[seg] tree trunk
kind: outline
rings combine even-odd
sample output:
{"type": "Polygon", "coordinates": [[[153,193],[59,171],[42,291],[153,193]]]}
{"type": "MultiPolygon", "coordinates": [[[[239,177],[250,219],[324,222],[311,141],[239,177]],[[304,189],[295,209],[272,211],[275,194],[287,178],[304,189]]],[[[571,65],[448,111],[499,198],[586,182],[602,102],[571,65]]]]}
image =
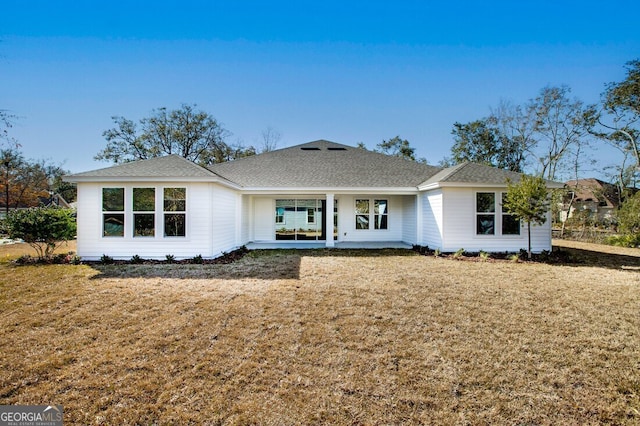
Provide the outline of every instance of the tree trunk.
{"type": "Polygon", "coordinates": [[[531,222],[527,222],[528,228],[528,258],[530,261],[532,257],[531,240],[531,222]]]}

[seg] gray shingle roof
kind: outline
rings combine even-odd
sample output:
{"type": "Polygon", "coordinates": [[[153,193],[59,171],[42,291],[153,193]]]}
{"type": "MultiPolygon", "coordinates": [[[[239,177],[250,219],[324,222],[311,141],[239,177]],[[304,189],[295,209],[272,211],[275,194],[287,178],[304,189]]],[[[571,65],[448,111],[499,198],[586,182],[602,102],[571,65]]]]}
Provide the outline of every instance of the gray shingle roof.
{"type": "Polygon", "coordinates": [[[66,179],[72,181],[85,178],[194,178],[212,178],[216,176],[210,171],[189,161],[178,155],[169,155],[167,156],[154,158],[130,162],[96,170],[79,173],[67,176],[66,179]]]}
{"type": "MultiPolygon", "coordinates": [[[[472,184],[480,186],[483,185],[505,185],[508,180],[515,183],[520,182],[522,174],[475,163],[465,162],[452,167],[446,168],[431,177],[426,181],[419,185],[421,187],[437,184],[472,184]]],[[[548,187],[563,187],[561,183],[546,181],[548,187]]]]}
{"type": "MultiPolygon", "coordinates": [[[[64,179],[72,182],[104,180],[165,180],[170,179],[219,181],[229,185],[255,189],[268,188],[296,189],[313,188],[423,188],[431,185],[448,184],[504,185],[508,178],[515,182],[520,181],[520,174],[473,163],[465,163],[445,169],[324,140],[307,143],[203,168],[177,155],[172,155],[137,161],[68,176],[64,179]]],[[[550,181],[550,186],[563,186],[550,181]]]]}
{"type": "Polygon", "coordinates": [[[357,148],[323,140],[320,140],[211,166],[208,168],[221,176],[246,188],[366,188],[400,188],[415,187],[439,171],[440,168],[357,148]]]}

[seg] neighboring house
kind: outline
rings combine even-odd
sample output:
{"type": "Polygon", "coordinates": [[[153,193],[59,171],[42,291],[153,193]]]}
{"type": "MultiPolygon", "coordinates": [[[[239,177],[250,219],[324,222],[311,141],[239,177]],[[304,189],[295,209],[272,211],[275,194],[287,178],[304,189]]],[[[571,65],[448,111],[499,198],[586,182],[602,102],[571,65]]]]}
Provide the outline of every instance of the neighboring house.
{"type": "Polygon", "coordinates": [[[610,221],[614,219],[615,211],[620,205],[620,191],[616,185],[593,178],[566,181],[565,185],[569,192],[564,201],[560,214],[560,220],[564,221],[571,217],[577,211],[588,211],[590,216],[597,221],[604,222],[610,221]],[[574,200],[571,202],[572,195],[574,200]]]}
{"type": "MultiPolygon", "coordinates": [[[[8,211],[11,212],[15,210],[25,210],[34,207],[41,206],[48,207],[52,206],[56,206],[64,208],[73,208],[70,204],[66,202],[62,196],[54,193],[47,196],[37,196],[37,203],[19,203],[17,207],[10,204],[8,211]]],[[[5,203],[0,203],[0,219],[5,218],[7,210],[5,203]]]]}
{"type": "MultiPolygon", "coordinates": [[[[182,259],[195,256],[214,257],[243,245],[258,247],[376,247],[421,245],[447,252],[463,249],[471,251],[516,251],[527,247],[527,229],[500,208],[507,178],[518,182],[520,174],[471,163],[444,169],[336,143],[320,140],[204,168],[175,155],[139,161],[67,176],[65,180],[77,183],[78,239],[78,254],[87,259],[98,259],[104,254],[117,258],[128,258],[136,254],[146,258],[164,258],[168,253],[182,259]]],[[[551,226],[549,220],[545,225],[532,227],[532,245],[535,252],[551,249],[551,226]]],[[[563,187],[560,183],[548,182],[549,187],[563,187]]]]}

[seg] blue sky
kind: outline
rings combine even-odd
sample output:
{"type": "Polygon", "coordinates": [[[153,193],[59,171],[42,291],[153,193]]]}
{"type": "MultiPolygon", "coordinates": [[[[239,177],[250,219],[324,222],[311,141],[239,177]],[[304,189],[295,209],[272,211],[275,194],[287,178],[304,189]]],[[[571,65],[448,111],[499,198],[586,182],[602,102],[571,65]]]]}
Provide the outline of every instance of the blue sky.
{"type": "MultiPolygon", "coordinates": [[[[640,56],[640,34],[636,20],[624,17],[640,15],[638,1],[496,1],[492,2],[366,1],[280,1],[262,2],[240,1],[33,1],[4,0],[0,28],[0,107],[21,117],[11,131],[28,157],[49,159],[74,172],[107,166],[92,159],[106,145],[102,132],[113,126],[112,115],[138,120],[158,107],[177,108],[183,103],[194,104],[216,117],[232,133],[228,142],[259,145],[262,131],[270,126],[282,133],[280,148],[321,138],[352,145],[362,141],[369,147],[397,135],[409,141],[432,165],[447,155],[452,144],[451,129],[454,122],[465,122],[484,117],[502,98],[521,103],[536,96],[543,86],[567,84],[577,97],[588,103],[596,102],[606,83],[624,79],[624,63],[640,56]]],[[[599,170],[615,159],[603,146],[591,155],[601,159],[599,170]]]]}

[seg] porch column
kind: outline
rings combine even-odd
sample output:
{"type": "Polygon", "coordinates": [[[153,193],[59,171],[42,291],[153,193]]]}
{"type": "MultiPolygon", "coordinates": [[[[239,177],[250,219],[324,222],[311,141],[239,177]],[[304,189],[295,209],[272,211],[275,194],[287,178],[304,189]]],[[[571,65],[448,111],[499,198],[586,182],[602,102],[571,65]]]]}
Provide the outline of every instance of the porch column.
{"type": "Polygon", "coordinates": [[[326,194],[326,205],[325,212],[323,212],[324,215],[326,235],[326,247],[334,247],[335,245],[333,233],[334,227],[334,194],[326,194]]]}
{"type": "Polygon", "coordinates": [[[416,230],[417,234],[416,237],[416,244],[423,245],[424,218],[423,217],[423,200],[422,191],[416,195],[416,204],[415,202],[416,210],[416,230]]]}

